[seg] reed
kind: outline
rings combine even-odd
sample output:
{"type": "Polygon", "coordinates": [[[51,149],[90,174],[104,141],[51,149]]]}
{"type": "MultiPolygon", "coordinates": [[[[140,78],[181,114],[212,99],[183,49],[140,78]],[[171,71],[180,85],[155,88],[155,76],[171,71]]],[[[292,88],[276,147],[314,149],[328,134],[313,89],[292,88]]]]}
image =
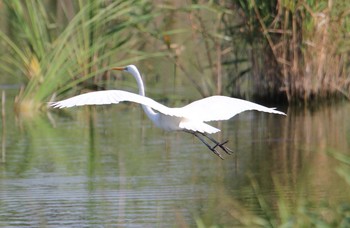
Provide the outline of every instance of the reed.
{"type": "Polygon", "coordinates": [[[1,157],[0,161],[3,163],[5,163],[6,159],[6,140],[7,136],[6,129],[6,109],[5,111],[6,104],[5,106],[6,100],[6,94],[4,90],[2,91],[1,102],[1,109],[2,125],[1,150],[1,157]]]}
{"type": "Polygon", "coordinates": [[[146,25],[153,16],[150,10],[149,3],[141,0],[127,1],[78,1],[74,2],[66,1],[58,1],[56,13],[43,1],[30,0],[28,1],[4,1],[9,14],[8,31],[0,31],[0,38],[2,47],[7,54],[1,56],[0,69],[14,77],[25,75],[23,86],[16,99],[16,109],[21,112],[30,112],[40,109],[44,104],[55,96],[76,89],[80,90],[89,87],[98,87],[100,82],[108,76],[108,69],[113,65],[122,65],[151,56],[138,51],[138,47],[144,43],[138,39],[139,30],[135,28],[141,24],[146,25]]]}
{"type": "Polygon", "coordinates": [[[230,89],[232,95],[243,96],[247,95],[258,97],[284,97],[291,103],[317,101],[341,96],[349,99],[350,86],[349,77],[348,54],[350,50],[347,40],[350,3],[346,1],[334,1],[328,0],[316,1],[271,1],[252,0],[248,1],[238,1],[230,5],[234,16],[226,15],[224,18],[226,30],[232,38],[234,50],[228,63],[232,63],[230,67],[232,72],[230,89]]]}
{"type": "Polygon", "coordinates": [[[15,78],[19,78],[23,85],[16,99],[17,110],[37,110],[54,96],[88,87],[102,87],[104,78],[110,78],[107,70],[113,65],[122,65],[154,56],[164,56],[164,50],[168,50],[168,57],[197,90],[201,96],[229,93],[233,96],[251,99],[257,98],[287,100],[291,103],[325,99],[342,96],[350,99],[350,88],[348,56],[350,48],[346,39],[348,31],[350,2],[344,1],[334,2],[330,0],[314,1],[269,1],[255,0],[230,2],[218,1],[193,1],[189,4],[181,3],[163,3],[156,6],[146,0],[120,1],[59,1],[55,7],[51,2],[33,0],[23,1],[16,1],[3,0],[9,20],[1,23],[6,25],[7,30],[0,30],[0,44],[3,51],[0,56],[0,71],[15,78]],[[149,43],[156,40],[152,54],[139,51],[149,49],[149,43]]]}
{"type": "MultiPolygon", "coordinates": [[[[318,195],[309,195],[309,191],[310,183],[306,183],[304,178],[300,178],[295,184],[295,192],[291,193],[284,185],[289,181],[278,176],[278,174],[274,174],[272,177],[276,194],[271,197],[266,196],[266,190],[263,183],[259,182],[255,176],[249,175],[252,190],[255,197],[255,203],[259,208],[259,210],[250,210],[243,206],[241,201],[236,201],[232,196],[228,196],[223,200],[216,203],[227,210],[223,210],[235,221],[235,226],[244,227],[349,227],[350,223],[350,198],[344,199],[344,195],[341,201],[336,193],[340,189],[334,189],[328,193],[328,198],[321,193],[318,195]]],[[[343,178],[349,188],[350,180],[350,157],[341,152],[328,148],[327,151],[330,160],[337,160],[339,163],[334,172],[338,173],[339,177],[343,178]]],[[[197,227],[209,227],[210,219],[205,223],[206,218],[195,218],[197,227]]],[[[348,196],[346,189],[342,188],[344,193],[348,196]]],[[[224,190],[219,194],[227,194],[224,190]]],[[[217,224],[217,226],[222,226],[222,224],[217,224]]]]}
{"type": "Polygon", "coordinates": [[[222,58],[224,55],[225,42],[231,38],[223,36],[222,16],[226,13],[230,14],[230,11],[216,3],[211,1],[200,0],[188,2],[183,1],[177,2],[169,2],[160,6],[159,11],[164,20],[157,28],[162,31],[162,36],[157,38],[161,41],[168,52],[168,58],[195,89],[203,97],[209,96],[215,94],[221,94],[225,93],[224,88],[225,75],[222,66],[222,58]]]}

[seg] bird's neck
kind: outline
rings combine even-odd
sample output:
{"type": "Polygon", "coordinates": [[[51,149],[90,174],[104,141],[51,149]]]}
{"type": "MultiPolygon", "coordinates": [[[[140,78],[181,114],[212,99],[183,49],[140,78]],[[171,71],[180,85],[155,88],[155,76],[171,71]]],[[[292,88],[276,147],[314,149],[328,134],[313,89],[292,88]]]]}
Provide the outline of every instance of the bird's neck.
{"type": "MultiPolygon", "coordinates": [[[[150,120],[151,119],[154,123],[158,117],[158,114],[151,109],[150,107],[143,105],[142,106],[142,107],[144,111],[150,120]]],[[[135,78],[137,82],[139,90],[139,95],[144,96],[145,96],[145,89],[141,75],[139,73],[135,75],[135,78]]]]}

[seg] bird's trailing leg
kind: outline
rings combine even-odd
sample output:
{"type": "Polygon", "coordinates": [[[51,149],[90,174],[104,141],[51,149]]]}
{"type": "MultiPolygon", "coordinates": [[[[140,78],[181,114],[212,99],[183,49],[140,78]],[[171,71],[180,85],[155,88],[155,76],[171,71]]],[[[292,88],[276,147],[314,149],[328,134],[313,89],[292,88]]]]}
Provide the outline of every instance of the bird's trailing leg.
{"type": "Polygon", "coordinates": [[[220,147],[224,152],[230,155],[234,152],[229,148],[224,145],[229,141],[227,140],[221,143],[216,140],[210,136],[204,133],[200,133],[199,131],[199,134],[203,135],[205,137],[214,143],[216,144],[211,148],[215,149],[216,147],[220,147]]]}
{"type": "Polygon", "coordinates": [[[217,151],[217,147],[221,148],[225,153],[230,154],[234,152],[227,147],[223,145],[229,141],[227,140],[222,143],[219,142],[213,138],[204,133],[197,132],[191,131],[185,131],[192,134],[197,137],[200,141],[208,147],[211,151],[222,159],[224,159],[223,158],[219,152],[217,151]],[[216,145],[212,146],[202,137],[204,137],[208,139],[216,145]]]}
{"type": "Polygon", "coordinates": [[[208,147],[211,151],[222,159],[224,159],[221,155],[216,149],[216,146],[212,147],[201,137],[200,136],[197,132],[190,132],[195,136],[204,144],[208,147]]]}

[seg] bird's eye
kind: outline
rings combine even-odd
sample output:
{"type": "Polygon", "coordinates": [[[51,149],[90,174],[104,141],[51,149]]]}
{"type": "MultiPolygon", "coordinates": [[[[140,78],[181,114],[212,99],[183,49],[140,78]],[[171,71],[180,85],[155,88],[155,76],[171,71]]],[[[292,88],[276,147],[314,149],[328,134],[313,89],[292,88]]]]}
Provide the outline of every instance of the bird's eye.
{"type": "Polygon", "coordinates": [[[125,66],[124,71],[129,71],[129,69],[130,68],[126,67],[125,66]]]}

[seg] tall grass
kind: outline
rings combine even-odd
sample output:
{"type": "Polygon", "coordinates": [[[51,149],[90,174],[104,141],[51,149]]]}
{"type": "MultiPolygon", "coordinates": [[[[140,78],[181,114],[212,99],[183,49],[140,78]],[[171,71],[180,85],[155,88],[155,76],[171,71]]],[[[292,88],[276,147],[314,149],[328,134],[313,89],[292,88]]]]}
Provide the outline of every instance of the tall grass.
{"type": "Polygon", "coordinates": [[[315,101],[338,97],[350,98],[350,88],[348,56],[350,49],[348,35],[350,30],[349,23],[350,2],[326,0],[316,1],[275,0],[271,1],[258,0],[238,1],[200,1],[168,3],[161,5],[163,10],[164,23],[159,27],[167,25],[168,32],[163,34],[163,42],[170,52],[170,58],[202,96],[225,93],[227,91],[233,96],[243,97],[251,99],[266,99],[294,103],[315,101]]]}
{"type": "Polygon", "coordinates": [[[134,28],[139,24],[147,24],[153,16],[149,2],[141,0],[125,1],[90,1],[58,2],[56,13],[46,5],[44,1],[31,0],[27,1],[14,1],[4,1],[9,13],[9,31],[0,31],[0,39],[2,47],[7,52],[1,56],[0,68],[7,73],[15,77],[19,75],[26,75],[25,85],[16,98],[16,108],[22,112],[38,110],[44,104],[54,96],[66,92],[79,85],[86,86],[86,82],[95,83],[100,78],[106,76],[111,65],[122,65],[147,57],[137,50],[142,43],[138,38],[139,30],[134,28]]]}
{"type": "Polygon", "coordinates": [[[222,29],[223,27],[221,20],[224,13],[231,13],[230,11],[212,1],[208,1],[201,0],[187,2],[185,1],[164,3],[158,7],[164,22],[159,23],[158,30],[162,30],[162,37],[157,38],[163,42],[164,47],[168,50],[168,58],[185,78],[190,82],[200,95],[204,97],[215,94],[220,94],[224,93],[224,77],[225,79],[224,69],[222,69],[222,60],[224,43],[231,39],[223,35],[222,29]]]}
{"type": "MultiPolygon", "coordinates": [[[[302,177],[297,179],[293,185],[293,191],[285,186],[288,181],[276,173],[272,175],[274,192],[271,196],[265,193],[270,190],[263,189],[264,183],[258,181],[259,177],[253,175],[249,175],[251,188],[255,199],[249,199],[254,202],[254,210],[244,207],[242,202],[237,200],[229,193],[224,190],[220,191],[221,197],[216,203],[217,207],[221,212],[214,211],[213,214],[218,213],[227,214],[231,220],[225,219],[233,223],[235,227],[298,227],[340,227],[344,228],[350,226],[350,196],[348,190],[350,186],[350,156],[338,151],[327,148],[328,159],[338,164],[335,169],[327,171],[333,172],[330,176],[337,177],[333,173],[338,173],[340,177],[344,179],[344,182],[338,182],[339,186],[333,185],[329,191],[325,193],[321,190],[317,191],[317,188],[322,188],[322,186],[313,186],[309,182],[318,181],[312,179],[310,175],[315,175],[313,170],[307,174],[310,177],[302,177]],[[316,188],[311,191],[311,195],[309,188],[316,188]],[[336,194],[343,194],[340,196],[336,194]]],[[[197,227],[222,227],[224,222],[215,225],[209,225],[213,221],[205,216],[202,218],[195,218],[197,227]]],[[[310,167],[302,167],[307,170],[310,167]]]]}
{"type": "Polygon", "coordinates": [[[236,52],[231,55],[231,62],[236,64],[230,67],[237,75],[232,75],[231,94],[240,95],[242,86],[250,90],[250,94],[257,96],[265,96],[275,97],[279,94],[286,97],[289,102],[307,102],[315,100],[332,98],[340,95],[349,98],[350,91],[348,57],[350,50],[348,43],[350,2],[346,1],[334,1],[330,0],[314,1],[297,1],[291,0],[279,1],[248,0],[250,1],[238,1],[228,6],[235,12],[234,16],[228,15],[224,17],[227,33],[231,36],[236,52]]]}
{"type": "MultiPolygon", "coordinates": [[[[280,121],[275,118],[267,118],[265,123],[269,126],[280,126],[278,132],[274,132],[269,129],[269,138],[274,139],[274,144],[269,140],[262,140],[261,136],[265,137],[263,132],[252,134],[252,148],[244,148],[241,155],[251,154],[251,159],[242,163],[238,169],[238,173],[248,173],[248,182],[239,187],[240,194],[229,187],[218,186],[208,198],[215,206],[201,215],[202,222],[208,226],[213,223],[222,226],[236,227],[227,222],[235,221],[237,227],[349,227],[350,219],[350,177],[349,128],[347,112],[350,106],[338,103],[329,107],[322,106],[316,109],[311,110],[307,108],[293,109],[288,115],[280,121]],[[260,150],[267,152],[264,156],[260,150]],[[255,139],[259,139],[260,143],[256,143],[255,139]],[[244,167],[243,163],[250,165],[244,167]]],[[[231,172],[228,176],[228,183],[233,184],[238,178],[233,178],[231,172]]],[[[259,128],[257,124],[250,125],[252,132],[259,128]]],[[[240,133],[240,126],[236,125],[235,131],[240,133]]],[[[244,125],[242,129],[247,130],[248,125],[244,125]]],[[[239,136],[236,141],[241,141],[239,136]]],[[[242,155],[239,159],[245,159],[242,155]]]]}
{"type": "Polygon", "coordinates": [[[348,40],[350,2],[325,0],[319,1],[267,1],[257,0],[226,2],[220,1],[165,2],[156,6],[148,0],[116,1],[98,0],[58,1],[55,7],[51,1],[25,0],[3,0],[8,16],[7,31],[0,31],[0,45],[3,50],[0,55],[0,70],[13,77],[24,77],[23,86],[16,100],[18,110],[36,110],[46,101],[51,99],[52,95],[86,87],[90,84],[97,88],[99,79],[109,77],[108,69],[113,65],[121,65],[159,54],[159,50],[167,50],[169,59],[192,84],[202,96],[228,92],[233,96],[250,98],[254,97],[278,99],[286,99],[290,102],[317,100],[341,95],[350,98],[350,87],[348,57],[350,48],[348,40]],[[150,36],[157,39],[153,54],[138,52],[148,46],[150,36]]]}

